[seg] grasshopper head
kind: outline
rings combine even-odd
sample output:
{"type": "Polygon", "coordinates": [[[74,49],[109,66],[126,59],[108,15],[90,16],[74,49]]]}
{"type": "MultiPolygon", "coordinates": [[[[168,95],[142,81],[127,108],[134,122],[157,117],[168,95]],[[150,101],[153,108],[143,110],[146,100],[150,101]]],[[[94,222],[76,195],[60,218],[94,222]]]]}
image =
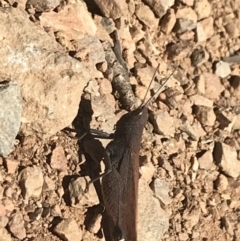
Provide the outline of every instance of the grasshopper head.
{"type": "Polygon", "coordinates": [[[148,119],[148,109],[144,106],[142,106],[122,116],[119,121],[118,121],[116,126],[118,127],[123,126],[143,126],[143,128],[146,124],[148,119]]]}

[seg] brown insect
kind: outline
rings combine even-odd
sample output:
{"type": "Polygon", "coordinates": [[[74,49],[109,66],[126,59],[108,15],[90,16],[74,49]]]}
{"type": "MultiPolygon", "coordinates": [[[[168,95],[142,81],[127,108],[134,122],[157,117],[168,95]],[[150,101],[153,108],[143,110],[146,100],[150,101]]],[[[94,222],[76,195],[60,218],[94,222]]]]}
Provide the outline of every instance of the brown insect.
{"type": "MultiPolygon", "coordinates": [[[[99,177],[91,181],[92,183],[102,177],[102,191],[104,204],[106,211],[106,218],[107,226],[111,241],[137,241],[137,211],[138,193],[139,171],[139,155],[143,130],[148,120],[148,112],[147,105],[159,94],[160,90],[164,87],[168,79],[174,74],[172,73],[153,96],[144,104],[144,100],[143,102],[140,107],[122,116],[117,123],[113,139],[107,146],[105,151],[104,160],[106,171],[99,177]]],[[[150,83],[144,99],[145,100],[147,94],[154,79],[159,66],[158,66],[150,83]]],[[[103,137],[107,137],[105,133],[103,137]]]]}

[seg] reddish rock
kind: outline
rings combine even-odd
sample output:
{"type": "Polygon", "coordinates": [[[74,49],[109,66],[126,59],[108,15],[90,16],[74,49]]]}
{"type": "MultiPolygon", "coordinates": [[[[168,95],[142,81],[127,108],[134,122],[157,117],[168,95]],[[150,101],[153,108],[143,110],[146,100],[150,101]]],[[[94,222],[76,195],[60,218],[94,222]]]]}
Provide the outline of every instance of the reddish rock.
{"type": "Polygon", "coordinates": [[[66,171],[68,167],[67,164],[67,159],[65,155],[65,152],[62,146],[58,145],[60,146],[58,146],[54,149],[52,153],[51,160],[50,164],[53,169],[56,169],[60,171],[66,171]]]}
{"type": "Polygon", "coordinates": [[[205,82],[205,96],[209,98],[210,99],[218,99],[220,95],[224,89],[224,87],[221,82],[218,76],[214,74],[208,73],[203,73],[203,77],[205,82]]]}
{"type": "Polygon", "coordinates": [[[17,171],[19,164],[19,162],[15,160],[9,159],[7,157],[6,161],[6,165],[8,173],[11,174],[15,173],[17,171]]]}
{"type": "Polygon", "coordinates": [[[62,10],[57,13],[53,11],[47,12],[42,13],[40,17],[40,23],[44,26],[48,27],[52,27],[54,31],[60,31],[62,32],[71,39],[78,39],[80,34],[86,34],[86,33],[94,37],[97,31],[97,28],[91,16],[87,10],[86,4],[84,2],[80,1],[76,1],[73,3],[69,4],[62,9],[62,10]]]}

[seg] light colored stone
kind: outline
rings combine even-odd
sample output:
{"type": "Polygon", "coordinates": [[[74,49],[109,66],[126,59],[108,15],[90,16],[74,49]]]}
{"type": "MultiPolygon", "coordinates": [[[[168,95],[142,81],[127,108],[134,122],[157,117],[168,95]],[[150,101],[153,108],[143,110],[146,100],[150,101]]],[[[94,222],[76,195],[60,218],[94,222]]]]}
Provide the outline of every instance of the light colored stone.
{"type": "Polygon", "coordinates": [[[197,23],[190,20],[181,18],[182,19],[177,19],[175,26],[175,31],[179,34],[183,33],[187,31],[189,32],[190,31],[196,28],[197,24],[197,23]]]}
{"type": "Polygon", "coordinates": [[[19,162],[15,160],[9,159],[7,158],[6,160],[6,164],[7,170],[9,174],[13,174],[17,171],[19,164],[19,162]]]}
{"type": "Polygon", "coordinates": [[[2,215],[1,210],[0,213],[0,228],[2,228],[6,227],[9,221],[9,218],[6,216],[2,215]]]}
{"type": "Polygon", "coordinates": [[[216,65],[216,67],[215,74],[222,78],[224,78],[231,74],[231,70],[229,64],[225,62],[221,61],[219,61],[216,65]]]}
{"type": "Polygon", "coordinates": [[[101,95],[107,94],[111,94],[112,92],[112,87],[111,83],[108,79],[104,78],[103,78],[98,81],[99,83],[99,91],[101,95]]]}
{"type": "Polygon", "coordinates": [[[136,26],[132,26],[130,29],[130,33],[132,37],[132,38],[135,43],[139,41],[143,38],[145,34],[144,31],[142,31],[140,27],[136,26]]]}
{"type": "Polygon", "coordinates": [[[69,218],[62,220],[59,224],[58,223],[54,229],[54,231],[59,237],[65,241],[78,241],[82,240],[82,232],[79,227],[77,223],[74,219],[69,218]]]}
{"type": "Polygon", "coordinates": [[[196,86],[199,93],[201,94],[205,94],[205,79],[201,74],[197,80],[196,86]]]}
{"type": "Polygon", "coordinates": [[[198,22],[197,24],[196,33],[196,37],[198,42],[203,42],[212,37],[214,33],[213,19],[214,18],[211,17],[207,18],[198,22]]]}
{"type": "Polygon", "coordinates": [[[208,150],[208,151],[205,152],[202,156],[198,158],[199,166],[200,169],[209,170],[215,169],[215,167],[213,163],[213,157],[212,152],[208,150]]]}
{"type": "Polygon", "coordinates": [[[6,210],[4,204],[3,205],[0,201],[0,216],[3,217],[6,215],[6,210]]]}
{"type": "Polygon", "coordinates": [[[189,235],[186,233],[179,233],[178,236],[180,241],[187,241],[189,239],[189,235]]]}
{"type": "Polygon", "coordinates": [[[38,198],[41,195],[42,191],[43,184],[44,182],[42,170],[38,167],[35,166],[31,167],[27,167],[22,170],[19,175],[18,178],[20,185],[23,197],[26,199],[31,198],[29,197],[34,197],[38,198]]]}
{"type": "Polygon", "coordinates": [[[174,118],[170,116],[168,112],[163,110],[159,110],[159,111],[152,113],[150,113],[150,119],[154,127],[154,131],[158,134],[161,134],[167,136],[172,136],[175,132],[175,127],[174,118]]]}
{"type": "Polygon", "coordinates": [[[151,182],[154,175],[155,170],[154,166],[150,161],[146,161],[146,163],[145,163],[141,166],[139,171],[141,175],[141,178],[144,178],[147,183],[150,183],[151,182]]]}
{"type": "Polygon", "coordinates": [[[20,211],[16,211],[12,216],[8,224],[9,229],[12,234],[17,238],[21,240],[25,238],[26,236],[26,230],[24,226],[24,222],[22,213],[20,211]]]}
{"type": "Polygon", "coordinates": [[[78,0],[75,0],[70,3],[57,13],[53,11],[47,12],[42,13],[40,17],[40,22],[42,26],[49,27],[53,28],[54,31],[60,31],[66,34],[69,38],[70,39],[77,39],[80,37],[76,35],[88,34],[94,37],[97,31],[97,28],[91,16],[87,10],[86,4],[82,1],[78,0]]]}
{"type": "Polygon", "coordinates": [[[44,179],[44,183],[43,190],[46,191],[51,191],[55,190],[56,186],[55,183],[52,179],[47,176],[45,176],[44,179]]]}
{"type": "Polygon", "coordinates": [[[160,201],[166,205],[169,205],[172,201],[169,195],[170,190],[169,188],[169,184],[164,180],[162,180],[158,178],[157,178],[152,182],[151,186],[155,195],[155,197],[159,199],[160,201]]]}
{"type": "Polygon", "coordinates": [[[153,68],[149,66],[145,66],[147,67],[137,69],[136,73],[137,77],[137,78],[141,83],[143,86],[148,87],[153,75],[154,75],[154,70],[155,72],[154,68],[153,68]]]}
{"type": "Polygon", "coordinates": [[[5,228],[0,228],[0,233],[1,241],[12,241],[12,240],[11,236],[5,228]]]}
{"type": "Polygon", "coordinates": [[[200,20],[206,18],[210,16],[212,10],[211,5],[208,1],[209,0],[195,0],[194,7],[194,9],[197,15],[199,21],[200,20]]]}
{"type": "Polygon", "coordinates": [[[144,179],[140,178],[139,182],[139,186],[138,209],[138,241],[155,240],[161,240],[163,236],[164,233],[168,230],[169,222],[169,217],[166,212],[162,209],[161,209],[159,201],[154,197],[153,198],[153,193],[148,185],[145,181],[144,179]]]}
{"type": "Polygon", "coordinates": [[[59,216],[60,218],[62,216],[61,209],[59,205],[57,204],[55,204],[51,209],[51,215],[55,217],[59,216]]]}
{"type": "Polygon", "coordinates": [[[136,14],[139,20],[144,23],[147,27],[155,29],[158,25],[159,20],[155,18],[154,14],[153,13],[150,8],[146,5],[142,4],[138,10],[137,10],[136,14]]]}
{"type": "Polygon", "coordinates": [[[216,187],[217,189],[220,193],[226,190],[228,186],[228,180],[226,176],[222,174],[220,174],[217,179],[216,182],[216,187]]]}
{"type": "Polygon", "coordinates": [[[16,81],[21,87],[21,93],[23,101],[22,124],[22,129],[23,133],[38,133],[40,137],[46,137],[53,134],[67,126],[72,122],[76,115],[78,110],[80,98],[83,89],[90,77],[89,73],[82,63],[72,58],[62,50],[59,49],[59,45],[47,33],[30,21],[26,13],[17,8],[6,8],[0,11],[0,21],[4,27],[0,29],[0,34],[2,37],[0,52],[1,57],[0,62],[1,70],[0,78],[3,78],[3,73],[9,73],[12,80],[16,81]]]}
{"type": "Polygon", "coordinates": [[[6,198],[2,201],[3,205],[2,207],[3,207],[2,211],[8,215],[10,215],[14,209],[15,207],[15,206],[12,199],[6,198]]]}
{"type": "Polygon", "coordinates": [[[218,76],[214,74],[208,73],[203,73],[203,77],[205,82],[205,96],[210,99],[218,99],[222,91],[224,91],[224,87],[221,82],[218,76]]]}
{"type": "MultiPolygon", "coordinates": [[[[135,91],[136,96],[142,101],[143,101],[147,91],[147,87],[145,86],[143,86],[137,85],[135,91]]],[[[148,100],[151,96],[149,91],[147,94],[146,100],[147,98],[148,100]]]]}
{"type": "Polygon", "coordinates": [[[227,175],[231,177],[235,178],[239,177],[240,173],[240,162],[237,157],[237,152],[235,148],[233,147],[220,142],[216,142],[215,144],[214,151],[214,158],[217,164],[221,167],[223,172],[227,175]]]}
{"type": "Polygon", "coordinates": [[[190,100],[196,105],[208,107],[211,107],[209,108],[213,107],[213,101],[203,96],[199,95],[194,95],[190,97],[190,100]]]}
{"type": "Polygon", "coordinates": [[[176,13],[176,18],[179,19],[183,18],[186,19],[190,20],[194,22],[197,22],[197,16],[195,12],[192,8],[188,7],[184,7],[186,8],[178,9],[176,13]]]}
{"type": "Polygon", "coordinates": [[[195,35],[193,31],[185,31],[187,32],[183,32],[182,34],[179,34],[179,39],[186,41],[191,40],[193,40],[194,36],[195,35]]]}

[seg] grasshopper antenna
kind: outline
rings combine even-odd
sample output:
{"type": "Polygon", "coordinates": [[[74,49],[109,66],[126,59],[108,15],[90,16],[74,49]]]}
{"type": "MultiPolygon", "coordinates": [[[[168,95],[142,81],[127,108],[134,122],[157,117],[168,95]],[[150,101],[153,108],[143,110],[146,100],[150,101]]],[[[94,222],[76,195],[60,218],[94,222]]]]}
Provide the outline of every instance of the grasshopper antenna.
{"type": "Polygon", "coordinates": [[[142,106],[146,106],[146,104],[144,104],[145,101],[148,93],[153,82],[156,76],[158,70],[160,66],[160,65],[159,63],[156,69],[150,82],[146,91],[145,95],[141,104],[140,107],[141,109],[142,106]]]}
{"type": "MultiPolygon", "coordinates": [[[[152,100],[156,98],[156,97],[165,86],[169,80],[173,75],[177,68],[176,66],[173,71],[167,79],[166,77],[166,79],[161,85],[153,96],[146,101],[144,105],[144,101],[141,105],[141,107],[143,106],[147,106],[152,100]]],[[[151,81],[147,91],[149,91],[151,83],[152,83],[154,78],[155,78],[157,70],[158,70],[159,66],[158,64],[158,66],[151,81]]],[[[146,96],[145,94],[144,100],[145,100],[147,93],[146,91],[146,96]]]]}

